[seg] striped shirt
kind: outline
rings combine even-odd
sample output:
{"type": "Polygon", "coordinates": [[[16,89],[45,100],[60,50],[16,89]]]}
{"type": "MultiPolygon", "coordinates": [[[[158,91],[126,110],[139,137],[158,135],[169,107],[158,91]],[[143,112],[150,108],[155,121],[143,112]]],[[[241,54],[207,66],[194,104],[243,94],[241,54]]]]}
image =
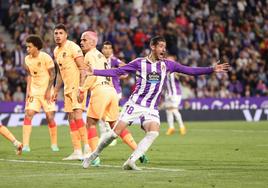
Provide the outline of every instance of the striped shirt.
{"type": "Polygon", "coordinates": [[[168,73],[167,76],[166,83],[165,88],[166,86],[166,92],[167,96],[174,96],[181,95],[181,91],[180,84],[179,80],[176,78],[175,73],[168,73]]]}
{"type": "Polygon", "coordinates": [[[164,84],[166,83],[167,73],[177,72],[182,73],[190,75],[194,75],[209,74],[213,72],[213,67],[190,67],[182,65],[174,61],[165,59],[157,61],[153,63],[147,58],[137,58],[126,65],[115,69],[98,70],[94,70],[93,74],[97,76],[109,76],[113,77],[123,75],[129,73],[136,73],[137,78],[136,87],[129,100],[131,100],[135,103],[141,106],[150,108],[151,109],[157,109],[160,99],[160,93],[162,92],[164,84]]]}
{"type": "MultiPolygon", "coordinates": [[[[118,68],[120,63],[122,63],[120,62],[122,61],[114,56],[110,56],[112,57],[108,58],[108,63],[110,64],[111,68],[118,68]]],[[[122,91],[120,84],[120,80],[119,77],[112,77],[112,82],[116,91],[118,94],[123,92],[122,91]]]]}

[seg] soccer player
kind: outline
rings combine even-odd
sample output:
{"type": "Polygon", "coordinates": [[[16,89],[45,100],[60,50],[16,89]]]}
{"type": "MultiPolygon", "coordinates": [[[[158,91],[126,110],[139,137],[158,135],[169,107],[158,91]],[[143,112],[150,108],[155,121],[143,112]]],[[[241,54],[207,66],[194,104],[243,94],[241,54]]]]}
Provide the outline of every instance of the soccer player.
{"type": "MultiPolygon", "coordinates": [[[[102,48],[102,52],[104,56],[105,56],[108,61],[108,66],[109,64],[111,68],[118,68],[125,65],[125,63],[113,55],[113,47],[111,42],[109,41],[105,41],[103,44],[102,48]]],[[[120,79],[123,78],[127,78],[125,77],[129,75],[128,74],[118,77],[111,77],[112,81],[114,88],[115,88],[119,98],[120,100],[122,97],[122,90],[120,84],[120,79]]]]}
{"type": "Polygon", "coordinates": [[[88,144],[87,131],[84,123],[82,117],[82,113],[85,108],[86,98],[80,104],[77,100],[78,88],[83,83],[85,79],[85,75],[82,71],[85,69],[84,58],[81,48],[73,42],[67,39],[68,36],[66,27],[62,24],[57,24],[54,30],[54,39],[57,46],[54,50],[54,56],[56,60],[58,67],[59,72],[58,72],[53,98],[55,101],[63,82],[64,84],[64,111],[67,112],[69,124],[70,124],[70,131],[71,139],[74,151],[71,155],[62,160],[79,160],[83,159],[83,155],[81,147],[81,139],[84,145],[84,155],[91,151],[88,144]]]}
{"type": "Polygon", "coordinates": [[[17,155],[21,155],[23,146],[22,143],[17,140],[14,136],[5,126],[0,124],[0,134],[2,135],[11,142],[13,143],[13,144],[16,148],[16,153],[17,155]]]}
{"type": "MultiPolygon", "coordinates": [[[[103,44],[102,48],[101,50],[104,56],[106,57],[108,65],[112,68],[117,68],[126,64],[113,55],[113,47],[111,42],[109,41],[105,41],[103,44]]],[[[116,90],[119,100],[122,98],[122,90],[120,84],[120,79],[126,78],[129,75],[124,75],[119,78],[120,77],[111,77],[113,85],[116,90]]],[[[102,135],[105,132],[110,130],[111,129],[109,125],[107,127],[107,123],[102,121],[99,121],[100,129],[102,135]]],[[[112,146],[116,145],[116,141],[118,140],[114,139],[110,146],[112,146]]]]}
{"type": "Polygon", "coordinates": [[[27,87],[26,96],[25,115],[23,129],[23,152],[30,152],[30,139],[32,128],[32,124],[31,122],[34,115],[39,112],[42,107],[46,115],[50,135],[51,145],[51,149],[56,152],[60,150],[59,149],[57,143],[57,128],[56,124],[54,120],[54,115],[56,110],[55,103],[51,101],[51,96],[53,92],[53,85],[55,78],[55,70],[54,63],[51,57],[46,52],[40,51],[43,47],[43,43],[40,37],[36,35],[31,35],[27,37],[26,42],[27,52],[28,54],[25,58],[25,67],[27,74],[27,87]]]}
{"type": "MultiPolygon", "coordinates": [[[[166,133],[166,135],[171,135],[175,132],[174,121],[174,115],[179,125],[179,131],[181,135],[185,135],[186,133],[186,129],[183,123],[182,117],[178,109],[179,105],[181,101],[181,93],[180,84],[178,79],[176,73],[167,73],[167,77],[165,87],[165,97],[164,106],[166,110],[167,120],[168,125],[169,127],[166,133]]],[[[169,60],[176,61],[176,57],[171,55],[168,55],[167,59],[169,60]]]]}
{"type": "Polygon", "coordinates": [[[178,72],[190,75],[194,75],[209,74],[213,72],[226,72],[229,67],[229,63],[218,64],[213,67],[190,67],[184,66],[177,62],[165,59],[166,47],[166,42],[164,38],[160,36],[156,36],[150,40],[150,47],[151,51],[148,57],[135,59],[125,66],[116,69],[100,70],[92,70],[89,65],[89,75],[92,74],[96,76],[119,76],[128,73],[135,73],[138,77],[135,90],[130,97],[127,103],[125,104],[114,129],[109,132],[102,137],[96,149],[89,156],[85,158],[82,164],[83,168],[88,168],[91,160],[93,160],[98,157],[103,149],[114,139],[129,125],[136,119],[140,119],[142,123],[142,127],[146,133],[144,138],[140,141],[136,150],[131,155],[123,165],[123,170],[142,170],[136,166],[135,161],[147,151],[159,134],[160,124],[158,105],[160,98],[160,94],[166,79],[167,73],[178,72]]]}
{"type": "MultiPolygon", "coordinates": [[[[95,150],[99,140],[96,127],[98,121],[101,120],[105,121],[109,123],[111,127],[113,127],[119,115],[118,98],[116,91],[112,84],[110,77],[95,76],[91,76],[86,79],[84,86],[80,88],[80,95],[79,99],[81,100],[85,97],[83,93],[89,89],[91,93],[90,98],[87,114],[87,121],[88,137],[90,146],[92,150],[95,150]]],[[[102,69],[107,69],[110,67],[104,55],[96,49],[97,42],[98,40],[97,33],[91,31],[87,31],[82,34],[81,39],[81,47],[84,53],[86,53],[85,58],[86,64],[90,65],[95,68],[102,69]]],[[[120,134],[120,136],[126,144],[130,146],[134,151],[137,147],[137,144],[127,129],[124,129],[120,134]]],[[[99,165],[100,161],[98,157],[93,163],[93,165],[99,165]]],[[[145,156],[139,156],[143,158],[145,156]]]]}

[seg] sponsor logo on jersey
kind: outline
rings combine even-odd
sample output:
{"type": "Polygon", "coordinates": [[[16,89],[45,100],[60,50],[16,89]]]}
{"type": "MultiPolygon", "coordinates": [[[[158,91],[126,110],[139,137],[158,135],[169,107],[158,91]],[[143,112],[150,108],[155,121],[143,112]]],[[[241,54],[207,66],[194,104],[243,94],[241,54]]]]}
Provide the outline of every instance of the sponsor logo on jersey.
{"type": "Polygon", "coordinates": [[[147,78],[148,82],[153,83],[155,84],[160,82],[161,80],[161,75],[158,73],[154,71],[152,72],[148,74],[147,73],[147,78]]]}

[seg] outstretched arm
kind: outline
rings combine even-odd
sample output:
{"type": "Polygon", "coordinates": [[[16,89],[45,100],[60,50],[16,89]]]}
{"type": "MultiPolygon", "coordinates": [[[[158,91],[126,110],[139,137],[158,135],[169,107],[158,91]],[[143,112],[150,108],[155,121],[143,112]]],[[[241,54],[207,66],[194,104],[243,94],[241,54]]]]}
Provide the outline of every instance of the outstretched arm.
{"type": "Polygon", "coordinates": [[[121,67],[112,69],[99,70],[95,69],[91,69],[92,73],[92,75],[101,76],[106,76],[115,77],[123,75],[130,73],[136,72],[137,68],[137,64],[135,62],[131,62],[131,63],[125,65],[121,67]]]}
{"type": "Polygon", "coordinates": [[[209,74],[213,72],[218,72],[216,73],[223,72],[227,72],[229,68],[230,67],[228,63],[219,64],[219,60],[218,62],[215,66],[211,67],[191,67],[182,65],[178,63],[174,63],[174,67],[173,72],[178,72],[183,73],[189,75],[196,75],[209,74]]]}

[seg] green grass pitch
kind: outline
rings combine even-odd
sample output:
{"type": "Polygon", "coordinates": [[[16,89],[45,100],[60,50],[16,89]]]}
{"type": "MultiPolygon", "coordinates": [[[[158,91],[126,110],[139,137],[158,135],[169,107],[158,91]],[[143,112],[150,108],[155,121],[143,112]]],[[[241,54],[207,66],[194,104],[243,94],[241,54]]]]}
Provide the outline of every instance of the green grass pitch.
{"type": "MultiPolygon", "coordinates": [[[[20,156],[15,156],[13,145],[0,136],[0,188],[48,188],[52,187],[59,188],[82,188],[86,187],[99,188],[118,188],[122,187],[127,188],[156,188],[171,187],[178,188],[182,187],[195,188],[207,187],[240,188],[245,188],[268,187],[268,122],[249,123],[243,122],[224,122],[186,122],[188,130],[186,136],[181,136],[177,133],[171,136],[165,136],[167,125],[162,122],[160,135],[147,153],[149,160],[148,164],[142,165],[137,161],[137,165],[143,168],[143,171],[122,171],[121,166],[131,153],[130,149],[118,139],[118,144],[113,147],[107,147],[101,155],[102,167],[92,167],[88,169],[82,169],[80,161],[62,161],[61,159],[72,152],[69,133],[67,126],[59,126],[58,133],[60,152],[53,153],[49,147],[49,140],[48,131],[46,126],[38,127],[33,128],[31,140],[31,152],[20,156]]],[[[130,128],[137,142],[140,140],[144,134],[138,126],[132,126],[130,128]]],[[[22,127],[9,128],[21,141],[22,127]]]]}

